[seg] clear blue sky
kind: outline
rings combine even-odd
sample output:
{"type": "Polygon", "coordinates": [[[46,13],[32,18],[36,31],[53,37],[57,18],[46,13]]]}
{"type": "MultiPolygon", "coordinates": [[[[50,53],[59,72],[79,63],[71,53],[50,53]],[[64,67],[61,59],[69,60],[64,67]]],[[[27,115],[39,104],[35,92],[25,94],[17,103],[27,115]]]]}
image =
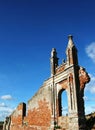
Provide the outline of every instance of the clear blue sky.
{"type": "Polygon", "coordinates": [[[74,37],[74,42],[78,50],[79,62],[80,65],[86,68],[87,72],[91,75],[91,82],[87,86],[85,90],[85,97],[86,113],[88,113],[95,110],[95,48],[95,0],[1,0],[0,3],[0,120],[2,120],[13,111],[14,108],[21,102],[27,102],[37,91],[42,84],[44,80],[50,76],[50,62],[49,64],[51,48],[56,47],[58,54],[59,59],[60,57],[59,64],[63,60],[61,59],[66,58],[65,53],[66,48],[68,40],[67,37],[71,33],[74,37]]]}

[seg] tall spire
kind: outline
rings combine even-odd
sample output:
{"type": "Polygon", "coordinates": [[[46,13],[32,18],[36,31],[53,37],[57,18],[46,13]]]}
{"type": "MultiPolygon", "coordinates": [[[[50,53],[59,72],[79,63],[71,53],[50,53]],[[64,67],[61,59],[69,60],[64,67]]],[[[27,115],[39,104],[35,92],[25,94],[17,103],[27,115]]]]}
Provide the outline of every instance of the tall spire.
{"type": "Polygon", "coordinates": [[[68,37],[68,47],[73,47],[74,46],[73,37],[74,36],[70,35],[68,37]]]}
{"type": "Polygon", "coordinates": [[[68,38],[68,43],[66,51],[67,57],[67,61],[68,65],[76,64],[77,66],[78,63],[77,50],[74,44],[73,40],[73,36],[71,35],[69,35],[68,38]]]}
{"type": "Polygon", "coordinates": [[[58,60],[57,53],[55,48],[52,48],[50,61],[51,63],[51,75],[52,77],[55,73],[55,70],[58,65],[58,60]]]}
{"type": "Polygon", "coordinates": [[[51,57],[57,57],[57,53],[55,48],[52,48],[51,55],[51,57]]]}

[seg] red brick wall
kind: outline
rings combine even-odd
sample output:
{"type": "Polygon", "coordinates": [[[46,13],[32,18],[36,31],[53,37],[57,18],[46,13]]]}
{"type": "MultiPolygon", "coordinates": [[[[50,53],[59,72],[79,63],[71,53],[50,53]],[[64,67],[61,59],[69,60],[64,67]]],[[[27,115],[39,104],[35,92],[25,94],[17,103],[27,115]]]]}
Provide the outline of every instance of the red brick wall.
{"type": "Polygon", "coordinates": [[[49,108],[49,104],[44,98],[43,102],[42,100],[38,101],[38,107],[28,111],[27,121],[29,125],[45,126],[49,126],[50,125],[51,117],[51,110],[49,108]]]}
{"type": "Polygon", "coordinates": [[[12,123],[15,124],[19,125],[22,124],[22,116],[21,115],[16,117],[14,117],[12,116],[11,120],[12,118],[12,123]]]}
{"type": "Polygon", "coordinates": [[[12,114],[11,119],[11,126],[10,130],[48,130],[49,125],[50,127],[51,119],[51,111],[49,106],[49,102],[46,101],[46,99],[42,99],[44,100],[40,100],[38,101],[38,105],[37,107],[32,109],[33,110],[29,109],[29,111],[28,109],[27,116],[24,117],[22,113],[23,113],[23,105],[21,104],[17,107],[16,111],[12,114]]]}
{"type": "Polygon", "coordinates": [[[20,103],[22,104],[19,104],[17,108],[13,113],[11,116],[11,123],[15,125],[21,125],[23,123],[23,119],[25,114],[24,110],[25,111],[24,109],[26,109],[26,105],[24,103],[20,103]]]}

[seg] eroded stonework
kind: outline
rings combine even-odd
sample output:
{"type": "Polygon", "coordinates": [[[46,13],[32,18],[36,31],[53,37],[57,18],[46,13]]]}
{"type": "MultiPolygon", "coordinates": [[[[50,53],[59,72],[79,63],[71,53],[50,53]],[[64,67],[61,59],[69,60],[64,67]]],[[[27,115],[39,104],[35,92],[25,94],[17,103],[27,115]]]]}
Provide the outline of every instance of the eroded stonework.
{"type": "Polygon", "coordinates": [[[90,80],[90,78],[85,69],[79,66],[78,61],[77,50],[74,44],[72,36],[69,36],[68,43],[66,51],[66,62],[64,59],[64,61],[59,67],[58,63],[58,59],[56,49],[52,49],[50,61],[51,65],[51,77],[48,78],[39,89],[37,93],[28,101],[27,106],[27,111],[26,108],[26,104],[24,103],[20,103],[16,109],[10,116],[6,122],[5,120],[4,126],[4,130],[55,130],[58,128],[61,130],[86,130],[85,116],[84,107],[84,98],[83,100],[85,86],[90,80]],[[67,92],[68,106],[68,114],[65,116],[62,115],[62,94],[65,90],[67,92]]]}
{"type": "Polygon", "coordinates": [[[84,89],[86,82],[87,84],[90,80],[90,78],[88,74],[84,68],[82,67],[80,67],[79,72],[79,77],[80,85],[80,89],[84,89]]]}

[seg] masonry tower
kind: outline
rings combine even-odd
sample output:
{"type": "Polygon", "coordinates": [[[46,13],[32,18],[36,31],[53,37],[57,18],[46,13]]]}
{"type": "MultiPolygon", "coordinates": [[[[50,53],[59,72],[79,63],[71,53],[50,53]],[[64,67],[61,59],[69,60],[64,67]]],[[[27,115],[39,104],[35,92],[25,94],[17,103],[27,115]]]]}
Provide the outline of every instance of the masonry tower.
{"type": "MultiPolygon", "coordinates": [[[[85,69],[79,66],[78,61],[77,50],[73,41],[73,37],[74,36],[70,35],[68,37],[68,42],[66,52],[67,59],[66,62],[65,62],[59,66],[58,65],[58,58],[55,56],[53,56],[54,66],[52,66],[52,60],[51,61],[51,67],[54,72],[52,76],[52,70],[51,72],[51,76],[53,83],[53,99],[54,122],[58,123],[59,117],[61,118],[62,116],[62,106],[61,95],[64,90],[66,90],[67,94],[68,102],[68,129],[72,130],[74,129],[78,130],[80,129],[84,130],[86,129],[85,122],[84,104],[83,98],[84,88],[86,83],[90,80],[88,75],[85,71],[85,69]],[[82,81],[81,74],[80,74],[83,70],[84,75],[87,76],[87,80],[86,82],[84,78],[83,88],[81,87],[82,81]],[[57,62],[57,67],[56,65],[57,62]]],[[[53,49],[51,53],[55,54],[52,52],[54,51],[53,49]]],[[[52,55],[51,54],[51,59],[52,59],[52,55]]],[[[56,50],[55,53],[56,54],[57,54],[56,50]]]]}

